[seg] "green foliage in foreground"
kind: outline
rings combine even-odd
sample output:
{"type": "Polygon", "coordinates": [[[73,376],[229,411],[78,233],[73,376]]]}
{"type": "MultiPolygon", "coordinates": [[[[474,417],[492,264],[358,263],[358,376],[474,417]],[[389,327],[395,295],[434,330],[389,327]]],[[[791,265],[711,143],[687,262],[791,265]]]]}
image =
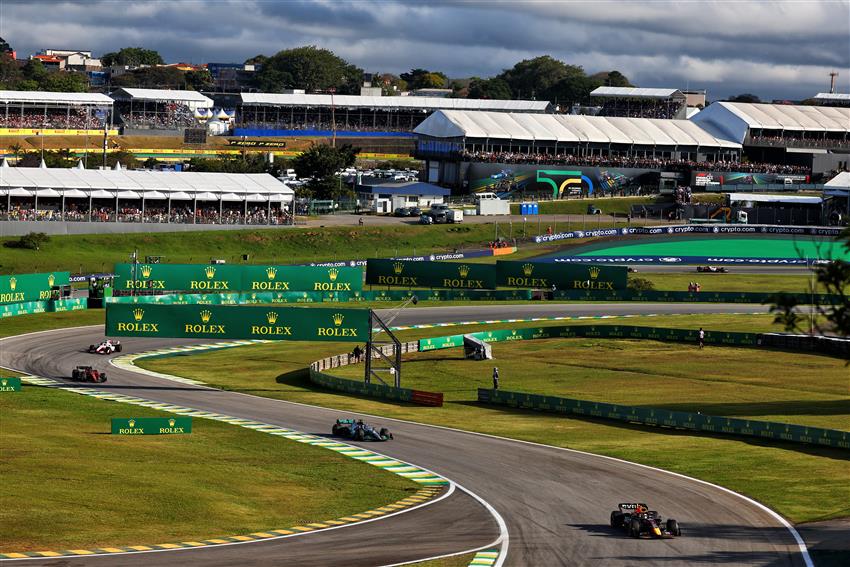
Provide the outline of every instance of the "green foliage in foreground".
{"type": "MultiPolygon", "coordinates": [[[[278,343],[182,357],[144,361],[138,364],[153,370],[198,379],[223,388],[249,394],[447,426],[593,452],[676,471],[725,486],[759,500],[797,523],[850,515],[846,499],[847,451],[787,444],[772,444],[756,440],[728,438],[580,419],[472,405],[457,399],[440,408],[423,408],[337,394],[316,388],[308,380],[305,365],[316,359],[350,350],[350,345],[328,344],[315,347],[278,343]]],[[[607,323],[640,324],[684,328],[724,329],[730,331],[774,331],[771,316],[700,315],[618,319],[607,323]]],[[[718,374],[726,367],[739,376],[743,364],[757,351],[739,348],[730,356],[720,350],[708,349],[706,367],[716,364],[718,374]]],[[[417,330],[400,334],[404,340],[487,329],[481,325],[417,330]]],[[[668,389],[658,368],[645,369],[652,377],[654,387],[642,394],[648,400],[668,389]]],[[[450,400],[471,389],[468,383],[454,385],[459,394],[445,390],[450,400]]],[[[771,386],[755,384],[747,387],[752,393],[760,387],[768,400],[773,398],[771,386]]],[[[688,359],[692,353],[684,347],[673,358],[688,359]]],[[[491,367],[485,363],[479,373],[488,379],[491,367]]],[[[796,407],[812,413],[803,397],[796,407]]],[[[781,415],[789,416],[795,406],[788,406],[781,415]]],[[[403,385],[410,385],[403,369],[403,385]]],[[[635,381],[635,393],[640,389],[640,379],[635,381]]],[[[501,357],[499,344],[495,345],[497,357],[501,357]]],[[[515,327],[541,326],[524,323],[515,327]]],[[[829,393],[836,400],[842,396],[829,393]]],[[[788,375],[784,368],[779,375],[788,375]]]]}
{"type": "Polygon", "coordinates": [[[192,435],[129,437],[108,435],[110,417],[139,417],[167,415],[150,409],[99,400],[67,392],[24,385],[23,392],[0,396],[3,458],[0,462],[0,476],[10,488],[0,494],[0,522],[4,526],[2,552],[167,543],[279,529],[346,516],[399,500],[418,488],[415,483],[329,451],[219,422],[196,418],[192,435]]]}

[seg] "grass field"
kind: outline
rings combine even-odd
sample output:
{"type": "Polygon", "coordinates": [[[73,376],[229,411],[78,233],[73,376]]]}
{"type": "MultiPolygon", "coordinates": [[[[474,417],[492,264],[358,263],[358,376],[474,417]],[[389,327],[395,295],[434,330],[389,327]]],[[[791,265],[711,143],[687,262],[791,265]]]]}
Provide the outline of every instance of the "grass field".
{"type": "MultiPolygon", "coordinates": [[[[223,388],[266,397],[448,426],[603,454],[664,468],[720,484],[764,502],[795,522],[810,521],[850,515],[846,494],[847,451],[787,444],[772,444],[757,440],[696,435],[670,430],[659,430],[602,421],[584,420],[481,406],[460,401],[449,402],[443,408],[424,408],[332,393],[315,387],[307,377],[306,365],[316,359],[351,350],[351,345],[330,343],[313,347],[282,343],[255,346],[211,353],[143,361],[139,365],[153,370],[198,379],[223,388]],[[817,477],[817,483],[805,481],[817,477]]],[[[624,324],[750,331],[776,330],[769,316],[676,316],[622,319],[624,324]]],[[[484,326],[416,330],[400,334],[403,340],[483,330],[484,326]]],[[[450,400],[471,388],[465,384],[445,391],[450,400]]],[[[746,360],[757,351],[739,349],[731,361],[746,360]]],[[[489,379],[491,366],[481,365],[481,379],[489,379]]],[[[718,366],[732,363],[727,357],[716,361],[718,366]]],[[[533,324],[522,324],[515,327],[541,326],[533,324]]],[[[652,396],[646,394],[646,400],[653,404],[652,396]]],[[[837,394],[826,394],[834,399],[840,398],[837,394]]],[[[725,391],[734,391],[734,387],[726,386],[725,391]]]]}
{"type": "Polygon", "coordinates": [[[40,331],[70,327],[100,324],[104,324],[105,312],[102,308],[69,312],[47,313],[14,316],[0,320],[0,338],[40,331]]]}
{"type": "MultiPolygon", "coordinates": [[[[291,228],[181,233],[150,233],[132,234],[55,236],[38,251],[14,248],[3,248],[0,273],[23,273],[59,270],[86,272],[110,270],[115,263],[128,261],[129,255],[136,249],[140,255],[160,255],[167,263],[208,263],[211,257],[224,259],[229,263],[240,263],[243,254],[250,254],[250,263],[290,263],[384,256],[442,252],[456,248],[479,248],[493,238],[490,225],[457,225],[436,225],[424,230],[420,226],[398,225],[375,227],[353,227],[291,228]]],[[[0,245],[14,238],[0,238],[0,245]]]]}
{"type": "Polygon", "coordinates": [[[24,385],[22,392],[1,396],[2,454],[0,474],[9,488],[0,494],[0,522],[3,526],[2,551],[49,550],[164,543],[245,534],[270,529],[280,529],[341,517],[393,502],[419,489],[413,482],[326,450],[215,421],[195,419],[192,435],[128,437],[109,435],[110,418],[170,415],[139,407],[103,401],[63,391],[24,385]]]}
{"type": "MultiPolygon", "coordinates": [[[[724,347],[712,347],[700,350],[696,346],[650,341],[576,338],[493,343],[494,363],[500,368],[501,387],[507,390],[552,395],[627,405],[633,405],[748,419],[784,422],[850,431],[850,374],[843,360],[819,355],[724,347]]],[[[491,388],[490,366],[464,359],[462,348],[410,354],[405,357],[404,375],[407,388],[446,392],[448,400],[456,402],[477,400],[477,388],[491,388]]],[[[351,366],[335,370],[333,374],[354,379],[362,379],[362,366],[351,366]]]]}

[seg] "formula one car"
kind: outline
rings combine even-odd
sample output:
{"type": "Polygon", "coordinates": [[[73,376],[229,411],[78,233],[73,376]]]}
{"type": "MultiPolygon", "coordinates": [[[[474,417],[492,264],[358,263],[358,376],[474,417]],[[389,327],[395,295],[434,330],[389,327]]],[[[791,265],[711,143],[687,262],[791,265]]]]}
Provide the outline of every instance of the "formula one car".
{"type": "Polygon", "coordinates": [[[620,503],[617,511],[611,512],[610,521],[612,527],[625,530],[630,537],[637,538],[644,536],[657,539],[677,537],[683,535],[676,519],[667,519],[665,523],[658,512],[649,510],[646,504],[638,503],[620,503]]]}
{"type": "Polygon", "coordinates": [[[332,428],[332,435],[343,437],[357,441],[387,441],[393,439],[393,435],[385,428],[378,429],[366,424],[362,420],[346,419],[337,419],[332,428]]]}
{"type": "Polygon", "coordinates": [[[90,345],[88,349],[88,353],[99,354],[111,354],[122,351],[122,346],[120,341],[107,339],[96,345],[90,345]]]}
{"type": "Polygon", "coordinates": [[[720,266],[697,266],[697,272],[704,273],[727,273],[727,268],[720,266]]]}
{"type": "Polygon", "coordinates": [[[107,378],[106,374],[95,369],[90,366],[78,366],[73,369],[71,378],[76,381],[99,383],[107,382],[107,378]]]}

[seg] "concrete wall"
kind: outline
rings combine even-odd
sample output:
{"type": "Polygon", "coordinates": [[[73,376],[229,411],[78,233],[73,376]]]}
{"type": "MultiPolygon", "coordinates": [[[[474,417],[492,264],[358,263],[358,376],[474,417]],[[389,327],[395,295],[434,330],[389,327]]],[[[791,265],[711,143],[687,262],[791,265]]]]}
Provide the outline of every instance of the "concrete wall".
{"type": "Polygon", "coordinates": [[[275,225],[248,225],[188,224],[132,223],[81,222],[14,221],[0,221],[0,236],[19,236],[34,232],[41,232],[51,235],[94,234],[113,234],[159,232],[212,231],[275,228],[288,228],[287,226],[275,225]]]}

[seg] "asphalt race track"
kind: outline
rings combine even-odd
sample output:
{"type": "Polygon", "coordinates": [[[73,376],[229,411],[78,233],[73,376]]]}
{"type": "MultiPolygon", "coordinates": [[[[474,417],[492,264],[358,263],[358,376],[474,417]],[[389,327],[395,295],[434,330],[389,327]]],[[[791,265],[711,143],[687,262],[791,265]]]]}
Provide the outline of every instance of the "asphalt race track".
{"type": "MultiPolygon", "coordinates": [[[[436,471],[488,502],[507,522],[509,541],[506,565],[527,566],[588,565],[673,565],[715,563],[727,565],[805,565],[793,536],[775,517],[759,506],[717,487],[645,467],[592,455],[422,425],[372,418],[372,422],[388,424],[396,440],[368,448],[436,471]],[[672,540],[632,540],[608,527],[609,513],[619,501],[646,501],[666,517],[678,518],[685,536],[672,540]]],[[[499,536],[499,526],[486,508],[460,489],[446,499],[423,508],[388,519],[291,538],[222,547],[97,557],[24,560],[25,564],[74,566],[81,565],[317,565],[365,566],[390,564],[486,546],[499,536]]],[[[113,368],[105,357],[84,353],[82,349],[102,338],[102,329],[90,327],[44,332],[35,337],[13,337],[0,342],[0,365],[49,378],[65,378],[74,365],[86,363],[108,371],[109,382],[97,388],[270,423],[310,433],[326,434],[338,411],[183,384],[113,368]]],[[[408,309],[396,318],[394,325],[475,320],[605,314],[766,312],[765,306],[677,304],[545,304],[537,305],[499,305],[408,309]]],[[[194,341],[151,339],[127,339],[124,354],[194,341]]]]}

